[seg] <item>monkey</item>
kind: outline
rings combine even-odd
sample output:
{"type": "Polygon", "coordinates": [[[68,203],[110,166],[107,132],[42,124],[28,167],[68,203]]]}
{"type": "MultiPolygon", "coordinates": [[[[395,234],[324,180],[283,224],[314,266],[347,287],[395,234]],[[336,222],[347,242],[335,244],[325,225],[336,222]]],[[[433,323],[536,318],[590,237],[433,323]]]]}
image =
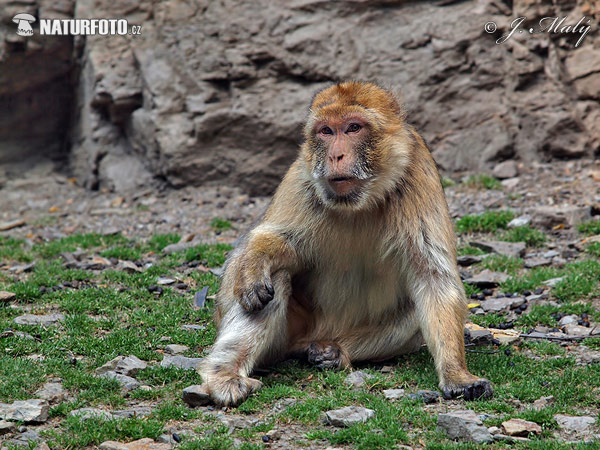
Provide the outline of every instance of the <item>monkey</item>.
{"type": "Polygon", "coordinates": [[[405,110],[393,93],[371,82],[348,81],[337,83],[315,94],[304,128],[304,141],[296,158],[280,183],[262,219],[246,234],[228,256],[215,304],[216,341],[199,368],[204,388],[216,404],[235,407],[261,386],[260,380],[250,377],[254,369],[289,358],[301,358],[320,369],[350,368],[356,362],[381,361],[419,350],[424,342],[432,355],[444,398],[461,397],[468,400],[493,396],[491,382],[470,373],[466,366],[463,331],[468,306],[456,262],[456,239],[437,167],[423,139],[406,120],[405,110]]]}

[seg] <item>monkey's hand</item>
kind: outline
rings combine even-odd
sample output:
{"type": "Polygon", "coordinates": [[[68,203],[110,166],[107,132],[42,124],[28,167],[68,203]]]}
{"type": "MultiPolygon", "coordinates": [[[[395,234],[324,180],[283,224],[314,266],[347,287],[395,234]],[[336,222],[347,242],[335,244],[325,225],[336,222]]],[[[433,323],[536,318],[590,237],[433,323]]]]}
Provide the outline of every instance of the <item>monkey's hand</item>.
{"type": "Polygon", "coordinates": [[[240,266],[234,290],[234,294],[243,308],[249,312],[256,312],[262,310],[274,297],[274,289],[269,275],[270,271],[262,264],[258,266],[255,262],[243,260],[240,266]]]}
{"type": "Polygon", "coordinates": [[[493,389],[490,382],[484,378],[480,378],[475,380],[464,383],[452,383],[441,387],[444,399],[448,399],[460,397],[467,401],[481,399],[487,399],[492,397],[493,393],[493,389]]]}

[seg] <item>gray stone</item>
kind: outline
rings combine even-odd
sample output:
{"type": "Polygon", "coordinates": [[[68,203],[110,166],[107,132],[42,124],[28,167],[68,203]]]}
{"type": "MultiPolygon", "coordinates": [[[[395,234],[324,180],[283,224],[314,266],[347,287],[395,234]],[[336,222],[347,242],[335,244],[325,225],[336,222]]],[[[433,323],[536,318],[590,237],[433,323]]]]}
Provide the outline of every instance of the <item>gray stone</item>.
{"type": "Polygon", "coordinates": [[[478,274],[470,278],[465,280],[466,283],[473,284],[477,286],[482,288],[486,288],[495,287],[504,282],[509,278],[508,274],[500,272],[494,272],[486,269],[478,274]]]}
{"type": "Polygon", "coordinates": [[[175,279],[171,278],[163,277],[159,277],[157,280],[156,284],[159,285],[170,285],[175,283],[176,281],[175,279]]]}
{"type": "Polygon", "coordinates": [[[513,297],[509,298],[505,297],[500,298],[494,298],[487,300],[481,302],[481,306],[485,312],[499,312],[517,308],[518,307],[525,303],[525,298],[521,297],[513,297]]]}
{"type": "Polygon", "coordinates": [[[217,416],[217,418],[220,422],[231,430],[236,429],[247,429],[258,425],[264,422],[256,417],[237,415],[228,415],[226,416],[217,416]]]}
{"type": "Polygon", "coordinates": [[[553,278],[542,282],[543,285],[549,287],[554,287],[558,285],[559,283],[563,281],[563,278],[561,277],[556,277],[558,278],[553,278]]]}
{"type": "Polygon", "coordinates": [[[74,417],[78,417],[81,421],[85,421],[91,418],[96,418],[105,420],[109,420],[113,417],[111,413],[107,411],[96,408],[80,408],[82,409],[77,409],[70,412],[69,415],[74,417]]]}
{"type": "Polygon", "coordinates": [[[162,252],[165,254],[170,254],[186,250],[200,244],[200,242],[198,241],[190,241],[188,242],[181,242],[173,244],[167,245],[167,246],[163,248],[162,252]]]}
{"type": "Polygon", "coordinates": [[[522,215],[513,219],[507,224],[507,228],[513,228],[525,226],[529,225],[531,223],[532,219],[530,215],[522,215]]]}
{"type": "Polygon", "coordinates": [[[438,429],[446,432],[450,439],[474,442],[477,443],[487,443],[493,440],[492,436],[479,417],[473,410],[462,410],[453,412],[439,414],[437,420],[438,429]]]}
{"type": "Polygon", "coordinates": [[[422,401],[426,404],[434,403],[438,401],[440,397],[440,393],[436,391],[420,390],[415,394],[409,394],[408,397],[414,400],[418,400],[422,401]]]}
{"type": "Polygon", "coordinates": [[[345,378],[344,383],[353,387],[356,388],[362,387],[367,381],[375,378],[374,376],[365,372],[361,371],[354,371],[345,378]]]}
{"type": "Polygon", "coordinates": [[[3,420],[0,420],[0,435],[2,435],[8,433],[12,433],[16,431],[17,427],[15,423],[3,420]]]}
{"type": "Polygon", "coordinates": [[[568,432],[577,433],[581,433],[586,432],[596,423],[596,418],[589,416],[573,416],[561,414],[557,414],[553,416],[557,422],[559,427],[564,430],[568,432]]]}
{"type": "Polygon", "coordinates": [[[179,354],[184,353],[189,350],[189,347],[188,347],[184,345],[173,344],[169,344],[164,348],[165,353],[167,353],[171,355],[175,355],[179,354]]]}
{"type": "Polygon", "coordinates": [[[512,190],[516,188],[519,184],[521,180],[517,177],[514,178],[512,178],[506,179],[501,181],[502,186],[506,189],[508,190],[512,190]]]}
{"type": "Polygon", "coordinates": [[[111,371],[108,371],[98,375],[99,377],[113,379],[117,381],[123,388],[124,390],[129,391],[133,390],[139,387],[140,383],[136,379],[123,374],[111,371]]]}
{"type": "Polygon", "coordinates": [[[327,423],[337,427],[348,427],[355,424],[365,422],[375,416],[375,411],[367,408],[355,406],[348,406],[340,409],[327,411],[325,414],[327,423]]]}
{"type": "Polygon", "coordinates": [[[48,420],[49,405],[46,400],[36,399],[30,399],[32,400],[19,401],[15,401],[11,404],[4,404],[0,403],[0,418],[9,421],[17,421],[37,423],[41,423],[48,420]]]}
{"type": "Polygon", "coordinates": [[[397,400],[404,397],[405,395],[405,390],[403,389],[386,389],[388,390],[383,390],[383,393],[386,399],[393,401],[397,400]]]}
{"type": "Polygon", "coordinates": [[[533,268],[537,267],[548,266],[552,264],[552,259],[541,257],[529,257],[531,258],[526,258],[524,261],[524,267],[529,268],[533,268]]]}
{"type": "Polygon", "coordinates": [[[516,177],[518,174],[517,163],[513,160],[508,160],[500,163],[495,166],[492,172],[493,176],[499,179],[506,179],[516,177]]]}
{"type": "Polygon", "coordinates": [[[36,325],[47,326],[52,325],[65,320],[65,316],[60,313],[53,313],[46,315],[40,315],[26,314],[15,318],[14,321],[16,324],[23,325],[36,325]]]}
{"type": "Polygon", "coordinates": [[[191,358],[177,355],[175,356],[165,356],[159,365],[162,367],[175,367],[180,369],[189,370],[196,370],[199,368],[203,358],[191,358]]]}
{"type": "Polygon", "coordinates": [[[134,407],[134,408],[122,410],[111,411],[111,415],[115,417],[131,418],[134,417],[144,417],[148,416],[152,413],[152,409],[148,407],[134,407]]]}
{"type": "Polygon", "coordinates": [[[206,325],[186,324],[184,325],[180,328],[186,331],[201,331],[206,329],[206,325]]]}
{"type": "Polygon", "coordinates": [[[495,241],[473,241],[469,244],[484,251],[514,258],[518,258],[524,255],[526,249],[526,245],[522,242],[518,242],[512,243],[513,242],[495,241]]]}
{"type": "MultiPolygon", "coordinates": [[[[32,443],[42,442],[42,438],[37,430],[26,430],[18,435],[13,439],[12,439],[6,443],[14,445],[18,447],[28,447],[32,443]]],[[[4,450],[4,446],[2,449],[4,450]]]]}
{"type": "Polygon", "coordinates": [[[183,401],[187,404],[192,407],[203,406],[211,402],[210,396],[205,386],[201,385],[193,385],[184,389],[182,395],[183,401]]]}
{"type": "Polygon", "coordinates": [[[554,404],[555,400],[554,396],[543,396],[545,397],[541,397],[533,402],[532,408],[535,410],[540,410],[550,406],[554,404]]]}
{"type": "Polygon", "coordinates": [[[61,383],[49,382],[44,384],[42,388],[35,393],[35,397],[47,400],[51,404],[56,404],[61,402],[66,398],[67,392],[61,383]]]}
{"type": "Polygon", "coordinates": [[[564,316],[560,319],[559,324],[560,326],[564,326],[570,324],[577,323],[579,319],[580,320],[578,315],[574,314],[564,316]]]}
{"type": "Polygon", "coordinates": [[[473,255],[464,255],[457,257],[457,263],[461,266],[470,266],[477,263],[481,262],[483,260],[483,256],[473,255]]]}
{"type": "Polygon", "coordinates": [[[575,323],[570,323],[565,325],[563,329],[566,334],[572,336],[585,336],[600,335],[600,328],[593,325],[596,324],[590,324],[590,327],[581,326],[575,323]]]}
{"type": "Polygon", "coordinates": [[[559,225],[564,225],[568,227],[573,227],[584,221],[591,219],[591,210],[589,206],[585,207],[575,206],[546,206],[534,208],[531,212],[533,219],[533,225],[549,229],[559,225]]]}
{"type": "Polygon", "coordinates": [[[109,372],[114,372],[129,376],[133,376],[147,367],[146,363],[134,355],[130,355],[128,356],[119,356],[109,361],[95,370],[96,375],[100,375],[109,372]]]}

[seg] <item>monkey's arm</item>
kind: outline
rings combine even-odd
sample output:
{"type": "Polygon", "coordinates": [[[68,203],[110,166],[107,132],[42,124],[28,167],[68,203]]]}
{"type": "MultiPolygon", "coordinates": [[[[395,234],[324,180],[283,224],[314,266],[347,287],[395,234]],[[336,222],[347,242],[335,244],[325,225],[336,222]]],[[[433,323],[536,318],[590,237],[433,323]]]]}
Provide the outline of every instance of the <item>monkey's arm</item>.
{"type": "Polygon", "coordinates": [[[227,270],[233,275],[233,295],[247,311],[259,311],[274,298],[274,289],[271,280],[271,275],[279,270],[286,270],[291,273],[295,271],[298,264],[297,252],[276,226],[266,223],[262,223],[250,232],[242,251],[231,260],[227,270]]]}

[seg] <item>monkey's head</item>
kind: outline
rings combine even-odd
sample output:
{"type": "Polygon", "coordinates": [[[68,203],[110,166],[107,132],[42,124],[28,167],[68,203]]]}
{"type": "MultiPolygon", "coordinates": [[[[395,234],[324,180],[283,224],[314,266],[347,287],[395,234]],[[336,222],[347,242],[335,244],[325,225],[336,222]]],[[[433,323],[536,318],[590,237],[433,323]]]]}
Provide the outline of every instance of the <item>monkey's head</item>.
{"type": "Polygon", "coordinates": [[[388,189],[393,189],[397,175],[401,176],[407,161],[408,147],[404,144],[409,136],[404,125],[404,113],[394,95],[372,83],[352,82],[343,82],[320,91],[313,100],[304,132],[305,138],[303,154],[309,174],[318,196],[326,206],[338,209],[360,209],[382,198],[388,189]]]}

